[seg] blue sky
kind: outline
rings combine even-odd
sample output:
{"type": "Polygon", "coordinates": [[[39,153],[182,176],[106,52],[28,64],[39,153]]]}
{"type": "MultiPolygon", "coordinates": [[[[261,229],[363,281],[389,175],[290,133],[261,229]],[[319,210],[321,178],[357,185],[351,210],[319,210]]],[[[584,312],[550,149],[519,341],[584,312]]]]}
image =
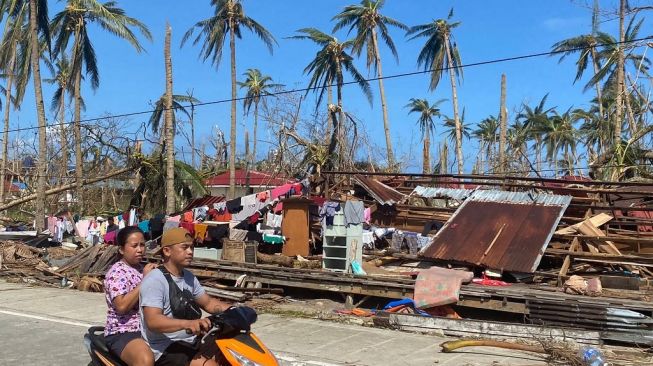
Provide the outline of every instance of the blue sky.
{"type": "MultiPolygon", "coordinates": [[[[84,86],[83,91],[87,107],[84,119],[151,109],[149,102],[158,98],[164,90],[163,42],[166,20],[171,23],[173,30],[174,89],[177,95],[191,90],[203,102],[230,98],[230,84],[228,46],[219,69],[198,58],[200,48],[189,45],[179,48],[181,37],[195,22],[209,17],[212,11],[208,0],[179,1],[175,0],[118,0],[119,5],[131,16],[139,19],[148,26],[154,37],[152,44],[143,39],[146,53],[138,54],[126,43],[104,33],[92,25],[91,34],[99,62],[101,85],[95,92],[84,86]]],[[[454,20],[462,22],[454,34],[464,64],[548,51],[553,43],[572,36],[590,32],[591,15],[590,0],[505,0],[483,1],[387,0],[383,13],[410,26],[446,17],[450,8],[454,7],[454,20]]],[[[501,73],[507,74],[507,102],[511,118],[522,103],[536,104],[546,93],[550,93],[549,104],[563,111],[570,107],[585,107],[593,96],[592,91],[582,93],[582,83],[572,84],[575,74],[573,58],[558,65],[558,57],[541,57],[531,59],[465,68],[463,84],[458,88],[460,107],[466,109],[466,121],[475,124],[489,115],[498,113],[501,73]]],[[[309,79],[302,71],[318,50],[311,42],[286,39],[302,27],[315,27],[329,33],[334,25],[330,19],[345,6],[355,2],[350,0],[309,1],[289,0],[279,1],[243,0],[246,13],[270,30],[279,43],[271,56],[262,42],[248,32],[237,43],[237,66],[238,78],[247,68],[258,68],[277,82],[292,87],[304,87],[309,79]]],[[[449,81],[445,77],[434,92],[428,92],[428,75],[417,75],[384,81],[396,154],[411,161],[407,170],[416,171],[421,165],[420,133],[415,124],[416,117],[408,115],[404,107],[410,98],[451,99],[449,81]]],[[[344,88],[345,108],[362,120],[372,140],[384,151],[384,144],[378,83],[371,82],[375,102],[371,107],[355,85],[344,88]]],[[[395,62],[388,49],[381,45],[384,75],[417,71],[416,59],[424,40],[407,41],[402,30],[391,30],[399,55],[399,64],[395,62]]],[[[197,108],[196,120],[198,145],[217,125],[228,134],[229,126],[229,103],[197,108]]],[[[33,93],[30,87],[20,112],[14,112],[12,127],[35,125],[33,93]]],[[[465,141],[465,169],[470,170],[476,156],[477,145],[471,141],[465,141]]],[[[605,21],[601,29],[615,34],[617,21],[605,21]]],[[[239,102],[239,147],[242,151],[242,124],[244,120],[239,102]]],[[[51,17],[63,7],[62,2],[50,2],[51,17]]],[[[147,116],[130,118],[130,125],[136,126],[147,120],[147,116]]],[[[443,114],[452,115],[450,101],[441,105],[443,114]]],[[[356,63],[362,74],[368,75],[363,58],[356,63]]],[[[601,1],[604,9],[614,8],[615,1],[601,1]]],[[[651,26],[646,25],[639,36],[651,35],[651,26]]],[[[46,103],[54,90],[44,85],[46,103]]],[[[435,142],[444,138],[438,125],[435,142]]],[[[347,39],[345,31],[337,33],[338,39],[347,39]]],[[[263,153],[268,147],[260,143],[258,150],[263,153]]],[[[43,68],[44,78],[49,76],[43,68]]]]}

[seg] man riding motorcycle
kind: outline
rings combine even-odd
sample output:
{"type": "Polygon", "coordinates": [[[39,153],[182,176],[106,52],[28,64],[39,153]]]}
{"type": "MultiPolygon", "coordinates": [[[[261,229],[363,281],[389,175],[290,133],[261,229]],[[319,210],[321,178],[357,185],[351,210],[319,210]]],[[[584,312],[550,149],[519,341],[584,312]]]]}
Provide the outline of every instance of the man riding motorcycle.
{"type": "Polygon", "coordinates": [[[163,258],[163,265],[153,270],[143,279],[140,292],[140,312],[143,338],[148,342],[156,360],[155,365],[196,365],[217,365],[215,358],[201,355],[197,346],[196,336],[211,329],[212,325],[208,318],[202,318],[202,309],[210,314],[224,312],[230,305],[209,296],[192,273],[184,268],[190,265],[193,258],[193,239],[189,232],[181,227],[164,231],[158,252],[163,258]]]}

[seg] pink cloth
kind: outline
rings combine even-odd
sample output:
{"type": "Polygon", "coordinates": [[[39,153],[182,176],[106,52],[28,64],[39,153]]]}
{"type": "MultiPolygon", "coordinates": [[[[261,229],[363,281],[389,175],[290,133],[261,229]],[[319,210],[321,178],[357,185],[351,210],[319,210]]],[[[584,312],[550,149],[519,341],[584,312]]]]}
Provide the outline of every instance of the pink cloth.
{"type": "Polygon", "coordinates": [[[431,268],[420,271],[415,282],[414,297],[415,305],[419,308],[428,308],[455,303],[459,300],[459,296],[461,284],[469,282],[473,279],[473,272],[461,271],[437,267],[431,267],[431,268]]]}
{"type": "Polygon", "coordinates": [[[119,230],[114,230],[109,232],[104,235],[104,242],[108,244],[116,244],[116,236],[119,230]]]}
{"type": "Polygon", "coordinates": [[[284,184],[286,185],[279,186],[271,190],[271,195],[272,199],[274,199],[285,194],[289,191],[292,186],[292,184],[284,184]]]}
{"type": "Polygon", "coordinates": [[[370,209],[369,207],[364,210],[364,219],[365,223],[369,224],[371,220],[371,207],[370,209]]]}
{"type": "Polygon", "coordinates": [[[87,237],[90,221],[88,220],[79,220],[76,224],[76,228],[79,236],[83,238],[87,237]]]}
{"type": "Polygon", "coordinates": [[[120,260],[113,265],[106,274],[104,282],[105,294],[105,299],[108,306],[107,317],[104,334],[107,335],[129,332],[141,332],[138,304],[124,314],[119,314],[113,304],[113,300],[118,296],[127,294],[135,288],[141,283],[143,277],[142,272],[142,268],[139,269],[132,267],[122,260],[120,260]]]}
{"type": "Polygon", "coordinates": [[[172,216],[166,219],[166,223],[168,221],[176,222],[180,222],[180,220],[181,216],[179,215],[175,216],[172,216]]]}
{"type": "Polygon", "coordinates": [[[50,231],[51,235],[54,235],[56,228],[57,221],[57,217],[52,216],[48,216],[47,218],[47,222],[48,230],[50,231]]]}

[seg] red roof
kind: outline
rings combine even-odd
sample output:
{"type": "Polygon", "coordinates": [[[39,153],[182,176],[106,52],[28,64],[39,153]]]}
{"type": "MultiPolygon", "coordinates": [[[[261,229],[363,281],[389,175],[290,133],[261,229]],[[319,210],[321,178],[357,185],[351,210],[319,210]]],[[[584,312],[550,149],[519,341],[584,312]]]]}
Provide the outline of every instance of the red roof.
{"type": "MultiPolygon", "coordinates": [[[[274,187],[297,181],[293,179],[288,179],[267,173],[255,171],[249,171],[249,186],[257,186],[274,187]]],[[[229,186],[229,171],[228,171],[213,177],[209,178],[204,182],[208,186],[229,186]]],[[[241,186],[245,186],[247,183],[247,176],[246,171],[242,169],[235,170],[236,185],[241,186]]]]}
{"type": "Polygon", "coordinates": [[[7,192],[20,192],[20,188],[16,185],[9,181],[6,181],[4,191],[7,192]]]}

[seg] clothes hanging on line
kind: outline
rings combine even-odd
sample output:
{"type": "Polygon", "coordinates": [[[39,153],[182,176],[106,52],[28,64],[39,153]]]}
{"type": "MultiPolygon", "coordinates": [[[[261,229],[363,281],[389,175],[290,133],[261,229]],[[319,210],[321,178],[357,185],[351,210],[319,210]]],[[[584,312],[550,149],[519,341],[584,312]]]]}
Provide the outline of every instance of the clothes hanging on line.
{"type": "Polygon", "coordinates": [[[348,227],[353,224],[356,225],[364,222],[364,203],[361,201],[355,201],[349,200],[345,202],[344,207],[343,214],[344,212],[345,225],[348,227]]]}

